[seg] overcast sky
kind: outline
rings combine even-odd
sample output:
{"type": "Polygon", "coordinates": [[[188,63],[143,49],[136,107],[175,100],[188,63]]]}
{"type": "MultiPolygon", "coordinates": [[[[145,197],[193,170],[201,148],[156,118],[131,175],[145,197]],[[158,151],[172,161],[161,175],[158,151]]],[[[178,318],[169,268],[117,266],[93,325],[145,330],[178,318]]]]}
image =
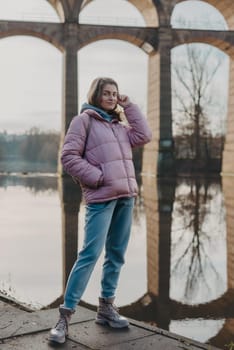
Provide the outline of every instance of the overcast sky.
{"type": "MultiPolygon", "coordinates": [[[[9,132],[22,132],[36,125],[42,129],[54,129],[59,130],[61,126],[62,66],[62,54],[55,47],[40,39],[28,36],[16,36],[0,39],[0,94],[1,98],[0,109],[0,131],[5,130],[9,132]]],[[[80,104],[85,101],[87,90],[92,80],[97,76],[103,75],[115,78],[119,82],[121,93],[127,93],[146,112],[147,98],[147,56],[143,51],[131,44],[118,40],[104,40],[89,45],[78,52],[79,80],[79,98],[80,104]]],[[[84,9],[80,17],[81,22],[103,23],[108,24],[112,23],[130,25],[145,26],[142,16],[131,4],[124,0],[95,0],[84,9]]],[[[0,19],[33,20],[60,22],[56,13],[46,0],[0,0],[0,19]]],[[[202,26],[203,21],[205,22],[208,13],[211,22],[224,26],[224,21],[214,8],[199,1],[187,1],[177,6],[172,17],[172,25],[186,10],[186,19],[197,22],[197,26],[202,26]]]]}

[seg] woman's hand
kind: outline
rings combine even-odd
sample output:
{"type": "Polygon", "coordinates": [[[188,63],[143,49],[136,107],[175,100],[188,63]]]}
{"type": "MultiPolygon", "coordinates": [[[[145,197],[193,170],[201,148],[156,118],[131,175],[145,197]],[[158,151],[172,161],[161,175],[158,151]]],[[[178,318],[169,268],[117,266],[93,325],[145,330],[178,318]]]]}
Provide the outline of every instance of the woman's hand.
{"type": "Polygon", "coordinates": [[[118,101],[117,101],[120,106],[124,108],[126,108],[130,103],[130,98],[126,95],[118,95],[118,101]]]}

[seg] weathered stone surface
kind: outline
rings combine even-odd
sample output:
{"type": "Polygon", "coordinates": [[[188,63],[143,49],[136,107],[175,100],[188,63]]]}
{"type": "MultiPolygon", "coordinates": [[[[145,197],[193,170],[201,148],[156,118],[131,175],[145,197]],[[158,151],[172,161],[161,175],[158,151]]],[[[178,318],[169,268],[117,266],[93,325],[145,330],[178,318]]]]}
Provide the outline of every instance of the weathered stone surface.
{"type": "MultiPolygon", "coordinates": [[[[0,335],[0,339],[3,339],[16,336],[45,330],[49,330],[58,320],[58,309],[44,310],[31,313],[7,306],[7,307],[0,304],[0,328],[1,332],[0,335]]],[[[71,321],[71,324],[93,320],[95,316],[95,313],[89,310],[79,306],[71,321]]]]}
{"type": "MultiPolygon", "coordinates": [[[[130,349],[139,350],[161,349],[166,350],[189,350],[213,350],[218,349],[176,335],[166,331],[132,320],[129,328],[116,330],[111,328],[98,325],[94,322],[95,316],[95,312],[89,310],[83,307],[78,307],[76,312],[73,316],[69,330],[69,336],[66,344],[59,346],[59,348],[66,349],[101,349],[126,350],[130,349]]],[[[57,320],[58,316],[58,310],[56,309],[28,312],[3,302],[0,302],[0,350],[6,350],[10,349],[19,350],[44,350],[53,348],[58,346],[48,343],[48,332],[57,320]]]]}
{"type": "Polygon", "coordinates": [[[121,344],[131,340],[133,340],[146,337],[150,335],[155,334],[151,331],[147,330],[147,328],[143,329],[133,326],[128,327],[130,328],[122,329],[113,329],[107,326],[101,326],[92,321],[87,322],[83,322],[82,324],[72,326],[69,332],[69,339],[80,342],[85,345],[90,347],[93,349],[102,349],[104,346],[111,349],[114,344],[121,344]]]}
{"type": "MultiPolygon", "coordinates": [[[[147,336],[147,337],[131,341],[128,342],[123,344],[123,343],[115,345],[111,347],[111,350],[144,350],[151,350],[155,349],[170,350],[192,350],[205,349],[214,350],[218,348],[209,347],[211,348],[205,347],[201,347],[193,346],[191,343],[187,342],[176,341],[159,335],[154,335],[152,336],[147,336]]],[[[108,349],[108,347],[104,347],[101,349],[108,349]]]]}
{"type": "Polygon", "coordinates": [[[47,337],[47,333],[43,332],[42,333],[30,335],[15,337],[5,340],[4,343],[0,344],[0,349],[3,350],[50,350],[54,348],[57,348],[67,350],[81,350],[85,349],[87,350],[87,347],[82,346],[81,344],[77,344],[69,340],[67,340],[65,344],[61,345],[50,344],[47,337]]]}

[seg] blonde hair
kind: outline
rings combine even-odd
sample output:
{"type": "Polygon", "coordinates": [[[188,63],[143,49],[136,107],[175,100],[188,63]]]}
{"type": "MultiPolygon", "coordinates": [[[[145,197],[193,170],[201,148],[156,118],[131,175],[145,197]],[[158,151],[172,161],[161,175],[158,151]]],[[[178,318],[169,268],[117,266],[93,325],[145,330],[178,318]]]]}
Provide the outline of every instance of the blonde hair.
{"type": "Polygon", "coordinates": [[[108,84],[115,85],[117,89],[117,93],[119,91],[117,82],[111,78],[105,77],[99,77],[95,79],[92,82],[89,90],[87,96],[88,103],[96,107],[100,108],[100,102],[103,89],[106,84],[108,84]]]}

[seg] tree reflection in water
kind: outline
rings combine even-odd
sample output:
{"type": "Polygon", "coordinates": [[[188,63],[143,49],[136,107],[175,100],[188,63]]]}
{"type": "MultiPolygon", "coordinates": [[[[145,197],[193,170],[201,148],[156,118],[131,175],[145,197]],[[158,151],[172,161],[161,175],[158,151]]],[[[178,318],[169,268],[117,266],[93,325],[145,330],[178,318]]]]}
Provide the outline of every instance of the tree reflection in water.
{"type": "Polygon", "coordinates": [[[11,176],[4,174],[0,174],[0,187],[6,188],[9,186],[21,186],[30,190],[32,193],[45,192],[45,191],[54,192],[58,190],[57,176],[58,175],[53,173],[49,174],[48,173],[42,174],[43,173],[37,174],[39,173],[21,174],[17,173],[16,175],[12,174],[11,175],[11,176]]]}
{"type": "Polygon", "coordinates": [[[216,298],[226,291],[227,286],[226,275],[226,261],[222,261],[226,255],[226,232],[224,206],[220,179],[211,180],[198,177],[198,178],[183,180],[179,178],[176,190],[172,221],[171,244],[171,290],[170,295],[172,299],[175,299],[187,304],[191,304],[202,303],[216,298]],[[178,280],[180,287],[178,289],[178,280]]]}

